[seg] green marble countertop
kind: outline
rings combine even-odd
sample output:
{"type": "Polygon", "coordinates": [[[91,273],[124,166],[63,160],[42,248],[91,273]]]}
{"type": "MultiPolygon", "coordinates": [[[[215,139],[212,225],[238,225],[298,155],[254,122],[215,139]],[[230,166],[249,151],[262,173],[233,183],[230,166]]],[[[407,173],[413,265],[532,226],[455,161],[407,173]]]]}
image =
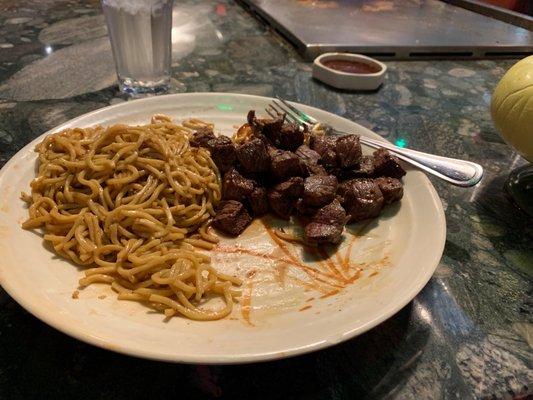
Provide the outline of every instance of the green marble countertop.
{"type": "MultiPolygon", "coordinates": [[[[452,61],[388,62],[389,69],[385,85],[376,93],[350,93],[333,90],[311,79],[311,64],[303,62],[293,49],[231,1],[176,1],[178,37],[173,47],[172,92],[219,91],[278,96],[315,106],[354,120],[393,141],[402,141],[409,147],[438,154],[469,159],[482,164],[487,174],[481,184],[471,189],[453,187],[431,178],[445,206],[448,231],[445,251],[435,275],[419,295],[399,313],[366,334],[332,348],[296,358],[262,364],[234,366],[203,366],[175,365],[131,358],[86,345],[50,328],[25,311],[0,288],[0,399],[61,398],[182,398],[355,399],[525,399],[533,395],[532,345],[533,341],[531,282],[533,271],[533,222],[509,203],[500,189],[510,170],[523,163],[519,156],[503,143],[492,124],[488,110],[492,90],[512,61],[452,61]]],[[[47,130],[80,114],[124,100],[116,89],[114,65],[98,0],[0,0],[0,167],[24,145],[47,130]]]]}

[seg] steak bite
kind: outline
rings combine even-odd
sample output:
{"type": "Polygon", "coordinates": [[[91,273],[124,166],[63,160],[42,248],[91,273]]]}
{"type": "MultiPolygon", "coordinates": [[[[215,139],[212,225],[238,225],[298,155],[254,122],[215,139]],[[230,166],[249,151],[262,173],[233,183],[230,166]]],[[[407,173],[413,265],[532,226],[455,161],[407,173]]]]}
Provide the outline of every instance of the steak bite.
{"type": "Polygon", "coordinates": [[[307,218],[316,214],[318,208],[310,206],[305,203],[302,198],[299,198],[295,204],[295,209],[298,216],[305,217],[307,218]]]}
{"type": "Polygon", "coordinates": [[[332,202],[316,211],[310,223],[305,226],[305,239],[308,244],[315,245],[326,243],[337,244],[341,239],[342,234],[347,218],[346,213],[339,201],[335,199],[332,202]]]}
{"type": "Polygon", "coordinates": [[[252,220],[243,204],[234,200],[229,200],[221,202],[217,213],[213,219],[212,225],[219,230],[232,236],[237,236],[245,230],[252,220]]]}
{"type": "Polygon", "coordinates": [[[386,177],[376,178],[375,180],[383,195],[385,204],[390,204],[399,200],[403,197],[403,185],[399,179],[386,177]]]}
{"type": "Polygon", "coordinates": [[[343,183],[339,187],[338,192],[342,199],[342,204],[350,218],[350,221],[355,222],[378,216],[384,204],[384,198],[376,182],[371,179],[354,179],[343,183]]]}
{"type": "Polygon", "coordinates": [[[306,164],[307,174],[312,175],[330,175],[322,165],[316,165],[306,164]]]}
{"type": "Polygon", "coordinates": [[[347,216],[345,211],[338,200],[336,199],[330,203],[323,207],[317,210],[315,214],[312,218],[313,222],[332,225],[337,225],[342,227],[346,224],[347,220],[347,216]]]}
{"type": "Polygon", "coordinates": [[[303,179],[300,177],[292,177],[286,181],[279,183],[271,188],[268,193],[268,201],[271,209],[280,217],[288,220],[294,208],[296,202],[301,195],[303,188],[303,179]]]}
{"type": "Polygon", "coordinates": [[[271,139],[274,145],[279,148],[286,150],[293,151],[293,152],[303,144],[304,140],[304,132],[296,125],[291,123],[289,124],[283,124],[277,135],[272,135],[271,139]]]}
{"type": "Polygon", "coordinates": [[[234,200],[244,202],[253,191],[254,189],[254,181],[250,179],[245,178],[234,168],[233,168],[225,174],[223,179],[222,190],[222,196],[224,200],[234,200]]]}
{"type": "Polygon", "coordinates": [[[337,178],[333,175],[314,175],[304,179],[303,194],[303,200],[305,204],[314,207],[319,207],[329,203],[334,199],[337,189],[337,178]]]}
{"type": "Polygon", "coordinates": [[[236,151],[236,155],[243,169],[247,173],[257,173],[267,171],[270,166],[270,157],[268,153],[267,148],[261,139],[255,138],[237,147],[236,151]]]}
{"type": "Polygon", "coordinates": [[[347,169],[339,170],[338,176],[340,180],[348,180],[358,178],[374,178],[374,171],[373,156],[368,156],[364,155],[361,159],[359,163],[352,169],[347,169]]]}
{"type": "Polygon", "coordinates": [[[304,230],[305,240],[308,245],[315,246],[326,243],[336,244],[340,242],[342,235],[343,230],[343,226],[324,224],[315,222],[311,222],[306,225],[304,230]]]}
{"type": "Polygon", "coordinates": [[[334,138],[326,136],[312,136],[310,141],[310,145],[311,149],[317,152],[321,156],[320,164],[327,168],[331,168],[337,166],[337,158],[335,149],[336,147],[336,143],[334,138]]]}
{"type": "Polygon", "coordinates": [[[328,174],[324,167],[318,164],[321,158],[319,154],[306,145],[302,145],[298,147],[295,153],[298,156],[305,166],[308,175],[328,175],[328,174]]]}
{"type": "Polygon", "coordinates": [[[317,165],[320,160],[320,155],[315,151],[306,145],[301,145],[296,149],[295,154],[303,161],[307,164],[310,165],[317,165]]]}
{"type": "Polygon", "coordinates": [[[199,129],[195,131],[192,135],[189,140],[190,145],[194,147],[203,147],[208,148],[208,142],[212,139],[216,138],[211,127],[206,126],[199,129]]]}
{"type": "Polygon", "coordinates": [[[362,151],[359,136],[355,135],[345,135],[337,138],[335,148],[338,163],[341,168],[350,168],[358,165],[361,160],[362,156],[362,151]]]}
{"type": "Polygon", "coordinates": [[[304,164],[297,155],[291,152],[272,148],[270,148],[271,164],[270,169],[273,175],[279,180],[283,180],[295,176],[301,176],[306,175],[307,171],[304,164]]]}
{"type": "Polygon", "coordinates": [[[248,112],[247,119],[248,123],[253,129],[254,133],[259,134],[265,135],[270,141],[274,142],[274,138],[278,136],[283,125],[284,121],[284,116],[279,116],[273,119],[267,118],[256,118],[254,109],[248,112]]]}
{"type": "Polygon", "coordinates": [[[211,154],[211,158],[218,168],[221,174],[229,170],[235,164],[236,158],[236,154],[235,147],[231,139],[225,136],[220,136],[211,139],[207,142],[207,146],[209,149],[211,154]]]}
{"type": "Polygon", "coordinates": [[[248,202],[254,216],[257,217],[261,216],[267,213],[269,209],[269,207],[266,188],[260,187],[256,187],[250,194],[248,198],[248,202]]]}
{"type": "Polygon", "coordinates": [[[377,178],[382,176],[400,179],[407,173],[400,164],[398,157],[391,154],[388,150],[383,148],[376,150],[373,154],[374,174],[377,178]]]}

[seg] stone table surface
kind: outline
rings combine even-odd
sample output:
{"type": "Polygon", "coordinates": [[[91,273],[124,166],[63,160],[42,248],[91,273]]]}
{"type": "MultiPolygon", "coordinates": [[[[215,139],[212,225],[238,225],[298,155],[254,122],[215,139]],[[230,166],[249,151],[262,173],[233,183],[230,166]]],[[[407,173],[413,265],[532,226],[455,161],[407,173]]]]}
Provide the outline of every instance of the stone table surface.
{"type": "MultiPolygon", "coordinates": [[[[287,360],[251,365],[229,366],[176,365],[121,356],[80,342],[52,329],[28,313],[0,289],[0,399],[86,398],[95,399],[177,398],[356,399],[524,399],[533,396],[532,348],[533,340],[531,281],[533,270],[533,223],[508,202],[501,189],[509,171],[524,162],[501,140],[491,122],[488,110],[492,89],[513,61],[448,61],[390,62],[386,84],[375,93],[346,93],[326,87],[311,78],[311,65],[304,62],[291,47],[230,0],[180,1],[176,1],[172,75],[172,92],[234,92],[283,97],[324,109],[356,121],[394,142],[400,141],[415,149],[473,160],[483,165],[487,173],[482,183],[473,189],[456,188],[431,178],[445,206],[448,231],[444,254],[436,273],[419,295],[399,313],[369,332],[335,347],[287,360]]],[[[117,90],[114,67],[99,0],[0,0],[0,167],[24,145],[47,130],[78,115],[125,100],[117,90]]]]}

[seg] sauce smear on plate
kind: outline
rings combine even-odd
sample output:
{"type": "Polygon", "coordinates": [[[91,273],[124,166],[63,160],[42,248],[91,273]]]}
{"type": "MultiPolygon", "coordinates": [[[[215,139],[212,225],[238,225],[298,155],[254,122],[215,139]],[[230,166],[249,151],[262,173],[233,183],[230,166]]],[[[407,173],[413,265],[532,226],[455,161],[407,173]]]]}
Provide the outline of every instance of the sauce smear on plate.
{"type": "Polygon", "coordinates": [[[370,74],[379,72],[381,69],[381,67],[377,65],[364,63],[362,62],[346,60],[328,60],[321,63],[329,68],[339,71],[348,73],[361,74],[370,74]]]}

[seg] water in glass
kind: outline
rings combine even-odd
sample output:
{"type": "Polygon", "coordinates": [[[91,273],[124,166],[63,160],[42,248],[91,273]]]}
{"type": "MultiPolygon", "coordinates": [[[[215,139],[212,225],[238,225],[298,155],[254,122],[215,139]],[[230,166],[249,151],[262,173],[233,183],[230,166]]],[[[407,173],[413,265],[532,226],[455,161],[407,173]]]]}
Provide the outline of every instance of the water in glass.
{"type": "Polygon", "coordinates": [[[120,86],[122,91],[133,94],[162,92],[168,89],[170,78],[171,50],[172,0],[102,0],[102,6],[106,19],[120,86]]]}

